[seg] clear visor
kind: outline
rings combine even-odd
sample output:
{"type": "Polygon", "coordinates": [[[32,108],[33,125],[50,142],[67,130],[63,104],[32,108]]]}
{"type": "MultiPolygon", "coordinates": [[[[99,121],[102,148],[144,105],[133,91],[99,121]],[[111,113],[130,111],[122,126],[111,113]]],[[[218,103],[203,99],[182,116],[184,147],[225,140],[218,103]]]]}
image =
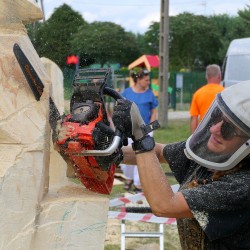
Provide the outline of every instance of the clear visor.
{"type": "Polygon", "coordinates": [[[195,132],[191,135],[187,141],[186,146],[186,152],[189,157],[203,166],[213,169],[225,170],[229,169],[233,167],[241,160],[250,153],[249,142],[250,136],[244,133],[220,108],[216,100],[215,100],[208,111],[206,115],[199,125],[195,132]]]}

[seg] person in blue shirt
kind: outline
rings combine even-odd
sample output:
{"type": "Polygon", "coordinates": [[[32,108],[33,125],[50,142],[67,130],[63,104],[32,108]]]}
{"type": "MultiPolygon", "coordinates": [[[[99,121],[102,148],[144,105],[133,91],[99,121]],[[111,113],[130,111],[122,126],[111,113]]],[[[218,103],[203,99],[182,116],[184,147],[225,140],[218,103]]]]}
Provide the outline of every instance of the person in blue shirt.
{"type": "MultiPolygon", "coordinates": [[[[130,74],[135,84],[131,87],[126,88],[121,95],[126,99],[132,101],[136,104],[145,123],[148,124],[156,120],[157,116],[157,111],[158,101],[155,96],[152,90],[149,88],[150,84],[150,79],[149,72],[145,69],[140,69],[136,70],[132,70],[130,74]]],[[[131,189],[134,184],[134,192],[141,192],[141,185],[139,177],[138,170],[136,165],[131,165],[121,164],[121,168],[126,178],[126,182],[124,188],[127,191],[131,189]]],[[[132,141],[129,137],[129,143],[132,143],[132,141]]]]}

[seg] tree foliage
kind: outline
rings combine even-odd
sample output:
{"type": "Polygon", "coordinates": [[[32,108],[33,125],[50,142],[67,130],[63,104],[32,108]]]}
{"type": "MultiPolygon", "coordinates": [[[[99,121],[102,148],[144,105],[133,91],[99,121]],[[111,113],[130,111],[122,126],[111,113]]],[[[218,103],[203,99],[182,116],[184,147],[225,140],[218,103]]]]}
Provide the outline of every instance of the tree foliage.
{"type": "MultiPolygon", "coordinates": [[[[110,22],[94,22],[90,24],[85,21],[80,14],[72,9],[67,4],[63,4],[61,7],[57,8],[49,19],[42,23],[35,23],[27,27],[29,35],[39,55],[49,58],[58,64],[61,68],[65,66],[65,60],[66,56],[73,53],[77,53],[80,57],[82,67],[94,63],[119,63],[123,66],[127,66],[133,61],[143,54],[159,54],[159,37],[160,27],[159,22],[153,22],[149,27],[145,34],[134,34],[130,32],[126,32],[121,26],[110,22]]],[[[250,8],[248,5],[243,9],[238,12],[239,16],[220,15],[204,16],[185,13],[170,17],[169,28],[169,56],[170,70],[190,69],[191,70],[204,69],[207,64],[215,63],[222,65],[229,43],[236,38],[250,37],[250,8]]]]}
{"type": "Polygon", "coordinates": [[[247,7],[242,10],[240,10],[239,9],[238,14],[246,23],[250,24],[250,7],[248,4],[247,7]]]}
{"type": "Polygon", "coordinates": [[[70,41],[71,41],[73,35],[78,32],[78,28],[82,25],[88,25],[88,23],[83,19],[81,15],[66,4],[63,4],[61,7],[57,8],[50,18],[46,22],[37,24],[35,27],[35,30],[30,30],[29,34],[32,34],[32,41],[39,55],[46,57],[50,59],[56,63],[62,68],[65,64],[65,58],[73,52],[70,41]]]}
{"type": "Polygon", "coordinates": [[[111,63],[118,62],[122,64],[122,65],[126,65],[130,63],[131,59],[135,59],[139,56],[140,52],[137,44],[135,35],[131,33],[127,32],[119,25],[109,22],[93,22],[87,26],[85,25],[80,27],[77,33],[74,34],[71,44],[77,54],[86,59],[89,58],[93,59],[96,63],[100,63],[102,66],[106,63],[111,63]]]}
{"type": "MultiPolygon", "coordinates": [[[[183,13],[176,16],[171,16],[169,26],[169,56],[170,70],[179,70],[184,68],[191,70],[204,69],[206,65],[213,63],[222,64],[229,44],[233,39],[246,37],[250,36],[248,20],[250,20],[250,11],[248,5],[248,9],[244,9],[244,11],[239,11],[239,16],[230,16],[226,14],[220,15],[205,16],[190,14],[192,13],[183,13]]],[[[159,43],[159,34],[160,26],[158,22],[154,22],[149,28],[145,35],[139,38],[142,45],[143,53],[159,54],[159,50],[157,46],[159,43]]]]}
{"type": "Polygon", "coordinates": [[[180,68],[193,69],[199,69],[203,68],[210,62],[216,60],[217,52],[219,48],[220,44],[216,30],[213,26],[212,22],[204,16],[198,15],[194,15],[190,13],[185,13],[175,16],[171,17],[170,22],[169,42],[170,48],[169,50],[171,65],[174,69],[180,68]]]}
{"type": "Polygon", "coordinates": [[[248,23],[240,16],[232,17],[226,14],[222,14],[224,15],[214,15],[209,17],[213,23],[213,26],[216,27],[217,31],[219,35],[218,38],[220,41],[221,46],[219,47],[218,54],[218,61],[221,65],[226,54],[228,47],[230,43],[233,39],[248,37],[250,36],[250,28],[248,23]]]}
{"type": "Polygon", "coordinates": [[[149,27],[147,32],[145,33],[143,37],[144,37],[144,41],[143,45],[144,53],[147,54],[158,55],[159,53],[159,40],[160,26],[159,22],[153,22],[149,27]]]}

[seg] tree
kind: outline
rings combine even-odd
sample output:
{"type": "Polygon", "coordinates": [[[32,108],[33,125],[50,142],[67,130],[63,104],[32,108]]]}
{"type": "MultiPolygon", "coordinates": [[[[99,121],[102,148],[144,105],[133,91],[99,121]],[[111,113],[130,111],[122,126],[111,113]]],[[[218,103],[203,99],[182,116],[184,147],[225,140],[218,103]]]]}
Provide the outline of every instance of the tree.
{"type": "Polygon", "coordinates": [[[67,55],[71,54],[74,50],[71,46],[70,42],[74,34],[78,32],[78,28],[81,26],[88,26],[88,24],[82,17],[78,12],[74,11],[71,7],[64,3],[61,7],[57,8],[50,18],[46,21],[35,26],[35,30],[29,31],[29,34],[34,45],[39,55],[46,57],[57,63],[60,67],[64,66],[67,55]]]}
{"type": "MultiPolygon", "coordinates": [[[[44,22],[37,22],[31,25],[27,26],[28,33],[31,40],[39,55],[49,58],[58,64],[61,68],[65,66],[66,57],[71,54],[78,54],[80,57],[80,63],[82,67],[93,63],[115,63],[119,62],[122,66],[126,66],[143,54],[159,54],[159,22],[153,22],[145,34],[134,34],[130,32],[125,32],[121,26],[110,22],[95,22],[90,24],[85,21],[79,13],[73,10],[68,5],[64,4],[61,7],[57,8],[49,19],[44,22]]],[[[221,65],[225,56],[229,43],[235,38],[250,37],[250,7],[239,11],[239,16],[233,17],[226,15],[201,16],[188,13],[184,13],[170,17],[169,47],[170,59],[169,64],[171,70],[179,70],[183,68],[192,70],[199,69],[204,69],[207,64],[216,63],[221,65]]]]}
{"type": "Polygon", "coordinates": [[[218,50],[218,58],[216,63],[220,65],[222,65],[228,46],[231,41],[235,35],[234,36],[234,31],[233,29],[235,21],[235,17],[232,17],[226,14],[221,14],[223,15],[213,15],[208,17],[211,21],[213,24],[214,29],[216,29],[218,33],[218,38],[220,42],[220,46],[218,50]]]}
{"type": "Polygon", "coordinates": [[[87,59],[92,58],[96,63],[100,63],[102,66],[106,63],[118,62],[126,66],[130,63],[140,55],[140,51],[137,44],[135,35],[129,32],[125,32],[123,28],[119,25],[109,22],[94,22],[87,26],[84,25],[79,28],[78,32],[74,34],[71,43],[71,47],[73,47],[76,53],[77,53],[82,57],[87,59]]]}
{"type": "Polygon", "coordinates": [[[179,70],[182,68],[193,70],[202,69],[208,64],[212,62],[216,62],[218,57],[217,52],[220,46],[220,42],[217,31],[213,24],[207,17],[200,15],[194,15],[190,13],[183,13],[176,16],[170,17],[170,33],[169,37],[170,47],[170,65],[172,69],[179,70]]]}
{"type": "MultiPolygon", "coordinates": [[[[244,18],[247,18],[247,13],[249,12],[239,11],[240,15],[241,16],[236,16],[232,17],[226,14],[220,15],[214,15],[209,17],[209,18],[212,22],[214,27],[216,28],[219,35],[218,38],[220,41],[220,47],[218,51],[218,64],[222,64],[223,61],[225,57],[228,47],[230,43],[233,39],[241,38],[250,36],[250,29],[248,21],[244,18]]],[[[249,17],[250,19],[250,14],[249,17]]]]}
{"type": "Polygon", "coordinates": [[[159,32],[160,26],[159,22],[152,22],[148,29],[145,33],[143,37],[143,46],[144,54],[148,54],[157,55],[159,54],[159,32]]]}
{"type": "Polygon", "coordinates": [[[248,23],[249,26],[250,22],[250,7],[248,4],[246,9],[245,7],[243,10],[239,10],[238,13],[239,16],[247,23],[248,23]]]}

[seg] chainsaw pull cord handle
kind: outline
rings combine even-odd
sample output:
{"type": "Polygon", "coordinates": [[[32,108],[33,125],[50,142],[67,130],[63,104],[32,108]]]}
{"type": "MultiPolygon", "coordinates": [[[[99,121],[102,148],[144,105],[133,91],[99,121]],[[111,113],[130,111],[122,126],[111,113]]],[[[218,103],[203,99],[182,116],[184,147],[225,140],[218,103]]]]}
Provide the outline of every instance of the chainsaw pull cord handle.
{"type": "MultiPolygon", "coordinates": [[[[120,144],[122,136],[122,132],[118,129],[116,127],[114,134],[113,140],[109,147],[107,149],[103,150],[84,150],[80,152],[82,153],[74,153],[73,155],[92,156],[105,156],[113,154],[120,144]]],[[[115,99],[116,100],[120,99],[124,99],[124,97],[118,93],[118,92],[113,89],[106,86],[105,86],[103,90],[103,94],[107,95],[115,99]]]]}

